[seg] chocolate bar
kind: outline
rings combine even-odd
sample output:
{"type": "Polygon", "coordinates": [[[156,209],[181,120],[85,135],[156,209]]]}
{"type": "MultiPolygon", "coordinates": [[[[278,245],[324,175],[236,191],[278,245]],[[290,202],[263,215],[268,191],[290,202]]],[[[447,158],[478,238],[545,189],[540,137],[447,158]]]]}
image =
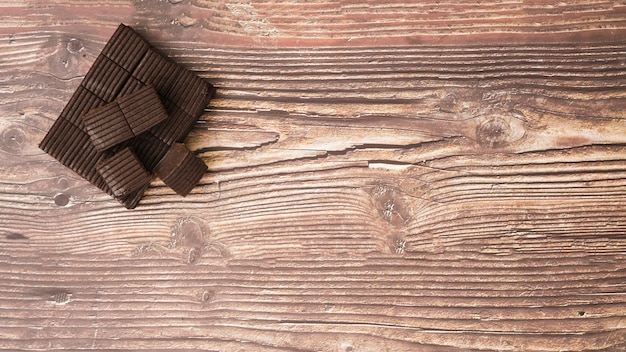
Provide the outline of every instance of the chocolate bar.
{"type": "MultiPolygon", "coordinates": [[[[108,185],[122,180],[109,179],[107,183],[97,170],[96,163],[103,162],[109,153],[118,153],[131,145],[134,149],[135,155],[149,174],[175,143],[183,141],[215,91],[212,85],[158,53],[139,35],[131,28],[121,24],[114,33],[57,119],[40,144],[40,148],[93,184],[112,195],[128,208],[134,208],[149,185],[149,180],[140,188],[132,192],[124,188],[124,193],[108,185]],[[153,91],[148,93],[148,85],[153,86],[153,91]]],[[[187,194],[190,182],[182,184],[173,181],[172,175],[192,180],[201,178],[200,170],[207,171],[203,162],[192,154],[196,161],[180,163],[182,169],[167,172],[168,180],[180,194],[187,194]],[[187,175],[182,170],[187,170],[193,174],[187,175]],[[184,167],[188,164],[196,167],[184,167]]]]}
{"type": "Polygon", "coordinates": [[[169,187],[180,195],[185,196],[196,186],[208,169],[205,163],[191,152],[182,144],[176,143],[170,148],[166,154],[154,169],[155,174],[169,187]]]}

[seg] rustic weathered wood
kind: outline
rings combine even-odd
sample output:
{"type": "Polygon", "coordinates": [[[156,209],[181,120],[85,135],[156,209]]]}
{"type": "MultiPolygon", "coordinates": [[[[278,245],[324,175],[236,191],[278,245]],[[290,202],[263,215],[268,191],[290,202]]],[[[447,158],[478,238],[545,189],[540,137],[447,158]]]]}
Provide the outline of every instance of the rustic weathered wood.
{"type": "Polygon", "coordinates": [[[624,351],[626,344],[626,7],[623,2],[589,0],[569,3],[482,1],[477,3],[389,1],[256,2],[123,0],[87,1],[3,1],[0,9],[0,350],[25,350],[390,351],[493,350],[538,351],[589,350],[624,351]],[[217,93],[186,142],[210,167],[200,186],[184,199],[155,179],[138,209],[129,211],[38,149],[38,144],[120,21],[135,27],[162,51],[217,86],[217,93]]]}

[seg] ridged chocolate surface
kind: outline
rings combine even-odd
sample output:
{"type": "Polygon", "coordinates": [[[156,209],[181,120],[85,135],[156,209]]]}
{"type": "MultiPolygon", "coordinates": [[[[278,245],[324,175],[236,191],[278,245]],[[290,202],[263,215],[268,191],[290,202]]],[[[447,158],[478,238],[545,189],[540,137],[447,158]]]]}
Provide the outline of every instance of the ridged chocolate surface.
{"type": "Polygon", "coordinates": [[[133,146],[136,154],[145,166],[147,170],[153,170],[157,164],[165,155],[170,148],[170,145],[164,142],[159,138],[148,132],[140,135],[133,140],[133,146]]]}
{"type": "Polygon", "coordinates": [[[114,102],[93,110],[83,116],[84,123],[88,134],[91,138],[92,142],[98,151],[105,151],[114,146],[128,140],[132,139],[134,135],[120,107],[114,102]]]}
{"type": "Polygon", "coordinates": [[[126,26],[120,26],[118,29],[107,43],[102,51],[102,54],[121,67],[130,72],[134,69],[151,47],[134,30],[126,26]]]}
{"type": "Polygon", "coordinates": [[[180,195],[185,196],[196,186],[208,169],[205,163],[199,158],[191,152],[182,144],[176,143],[171,147],[163,158],[154,169],[155,174],[162,179],[165,184],[180,195]]]}
{"type": "Polygon", "coordinates": [[[116,197],[123,197],[128,195],[143,188],[144,185],[150,181],[150,176],[136,156],[128,146],[109,158],[103,159],[97,163],[96,168],[116,197]]]}
{"type": "Polygon", "coordinates": [[[111,102],[117,97],[119,92],[130,76],[130,73],[109,59],[105,56],[101,54],[97,58],[92,67],[85,77],[81,84],[84,87],[99,97],[106,102],[111,102]]]}
{"type": "Polygon", "coordinates": [[[138,90],[117,100],[117,103],[123,114],[133,134],[137,136],[164,121],[168,118],[168,116],[157,93],[152,86],[146,86],[138,90]]]}
{"type": "Polygon", "coordinates": [[[165,108],[169,117],[166,121],[152,129],[150,133],[159,138],[164,142],[170,145],[176,142],[182,142],[182,141],[193,127],[197,119],[191,115],[188,114],[170,101],[165,101],[165,108]]]}
{"type": "MultiPolygon", "coordinates": [[[[119,152],[127,146],[132,146],[137,157],[148,173],[152,171],[174,143],[183,140],[203,111],[214,91],[213,87],[190,71],[174,63],[157,52],[139,35],[131,28],[121,24],[114,33],[49,131],[40,144],[40,148],[107,193],[115,194],[96,169],[96,163],[105,158],[105,151],[119,152]],[[154,94],[143,92],[132,98],[133,94],[142,91],[146,85],[152,85],[154,94]],[[115,103],[116,108],[103,106],[123,97],[123,104],[115,103]],[[154,123],[158,119],[165,119],[160,123],[154,123]]],[[[129,209],[135,207],[148,185],[147,181],[141,188],[116,198],[129,209]]],[[[178,175],[184,179],[199,179],[197,174],[202,167],[196,162],[197,166],[187,168],[197,173],[192,177],[178,175]]],[[[190,191],[170,179],[175,186],[185,194],[190,191]]],[[[202,161],[194,156],[203,165],[202,161]]]]}
{"type": "Polygon", "coordinates": [[[83,130],[84,125],[82,116],[93,109],[106,104],[107,103],[93,93],[88,90],[81,85],[77,89],[63,110],[61,115],[70,122],[83,130]]]}

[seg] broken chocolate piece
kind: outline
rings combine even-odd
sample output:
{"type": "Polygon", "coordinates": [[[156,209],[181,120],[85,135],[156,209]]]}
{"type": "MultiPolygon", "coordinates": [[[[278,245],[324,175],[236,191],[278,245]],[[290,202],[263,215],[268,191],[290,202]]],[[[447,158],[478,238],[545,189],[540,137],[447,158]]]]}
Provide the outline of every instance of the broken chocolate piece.
{"type": "Polygon", "coordinates": [[[92,142],[98,151],[104,151],[122,142],[132,139],[134,135],[122,111],[116,101],[92,110],[83,117],[86,130],[90,137],[92,142]]]}
{"type": "Polygon", "coordinates": [[[182,144],[176,143],[171,147],[163,158],[154,169],[155,174],[168,186],[180,195],[185,196],[196,186],[208,169],[205,163],[191,152],[182,144]]]}
{"type": "Polygon", "coordinates": [[[146,86],[131,94],[118,99],[106,105],[97,108],[87,113],[83,118],[86,130],[97,150],[104,151],[114,146],[131,139],[148,130],[168,118],[165,110],[160,101],[159,97],[151,86],[146,86]]]}
{"type": "Polygon", "coordinates": [[[129,95],[120,98],[116,101],[133,133],[136,136],[150,129],[168,118],[167,114],[158,95],[152,86],[146,86],[129,95]]]}
{"type": "Polygon", "coordinates": [[[101,160],[96,164],[96,168],[107,184],[112,191],[115,197],[121,198],[143,188],[150,180],[150,176],[136,156],[128,146],[112,156],[101,160]]]}

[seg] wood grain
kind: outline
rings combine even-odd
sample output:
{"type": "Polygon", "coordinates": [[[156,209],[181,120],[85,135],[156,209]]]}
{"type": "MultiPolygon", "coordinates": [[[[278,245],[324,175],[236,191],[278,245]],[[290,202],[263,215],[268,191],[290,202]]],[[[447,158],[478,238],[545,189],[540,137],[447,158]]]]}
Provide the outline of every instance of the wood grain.
{"type": "Polygon", "coordinates": [[[615,1],[574,1],[551,4],[540,1],[421,2],[393,1],[245,2],[203,1],[4,1],[0,2],[0,295],[0,349],[11,351],[57,350],[320,351],[623,351],[626,347],[626,4],[615,1]],[[182,199],[156,178],[139,207],[131,212],[36,148],[120,21],[135,27],[160,50],[214,84],[219,90],[185,143],[206,161],[209,171],[190,195],[182,199]]]}

